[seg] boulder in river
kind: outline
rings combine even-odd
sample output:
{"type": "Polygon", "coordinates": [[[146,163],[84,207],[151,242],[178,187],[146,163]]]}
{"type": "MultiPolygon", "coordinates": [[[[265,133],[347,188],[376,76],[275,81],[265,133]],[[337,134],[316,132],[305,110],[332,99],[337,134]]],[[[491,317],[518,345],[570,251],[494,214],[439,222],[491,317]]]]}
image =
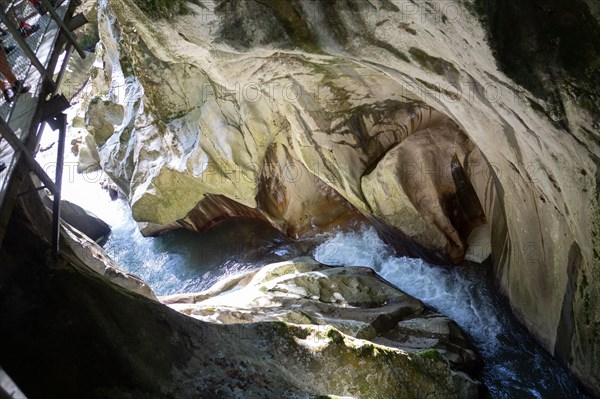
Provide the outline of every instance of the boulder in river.
{"type": "MultiPolygon", "coordinates": [[[[107,240],[112,228],[105,222],[94,214],[67,200],[61,200],[61,219],[101,245],[107,240]]],[[[49,196],[44,196],[44,202],[47,208],[51,210],[52,208],[52,200],[49,196]]]]}
{"type": "Polygon", "coordinates": [[[428,309],[422,302],[392,286],[376,274],[372,269],[364,267],[331,267],[321,264],[310,258],[299,258],[294,260],[267,265],[256,271],[243,273],[221,281],[204,292],[160,297],[161,301],[178,311],[200,320],[227,324],[250,323],[265,321],[280,321],[297,324],[319,326],[323,328],[333,327],[349,336],[367,340],[386,347],[397,348],[408,353],[435,355],[448,361],[452,368],[474,371],[480,363],[478,355],[462,334],[459,327],[451,320],[428,309]]]}

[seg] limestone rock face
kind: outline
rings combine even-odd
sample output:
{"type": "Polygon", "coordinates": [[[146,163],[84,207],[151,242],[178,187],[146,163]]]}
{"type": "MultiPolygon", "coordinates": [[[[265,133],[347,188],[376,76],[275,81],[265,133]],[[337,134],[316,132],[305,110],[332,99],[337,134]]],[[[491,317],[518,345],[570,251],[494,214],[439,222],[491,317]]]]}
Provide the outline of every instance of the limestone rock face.
{"type": "Polygon", "coordinates": [[[86,134],[81,145],[79,149],[78,162],[77,169],[78,173],[89,172],[95,171],[101,169],[100,162],[100,157],[98,153],[96,144],[92,135],[90,134],[86,134]]]}
{"type": "MultiPolygon", "coordinates": [[[[425,314],[422,304],[377,279],[373,273],[362,269],[329,269],[308,261],[271,266],[241,278],[255,282],[241,289],[247,291],[262,286],[273,286],[274,291],[264,293],[264,301],[302,298],[302,291],[311,295],[306,300],[307,314],[289,308],[288,317],[305,324],[286,323],[258,315],[255,321],[222,307],[222,317],[237,322],[223,325],[220,320],[202,321],[179,313],[145,295],[138,295],[118,281],[109,282],[90,265],[88,257],[98,255],[72,232],[64,236],[60,260],[56,262],[44,258],[49,246],[46,240],[50,220],[44,212],[35,211],[46,226],[18,209],[13,216],[0,254],[3,261],[0,271],[0,340],[2,344],[0,363],[27,397],[86,398],[286,398],[291,397],[310,398],[328,395],[362,398],[476,398],[479,384],[446,360],[446,348],[422,350],[439,346],[430,342],[425,346],[411,344],[410,352],[347,335],[332,326],[310,322],[310,304],[324,308],[322,319],[332,317],[341,322],[344,317],[359,329],[376,330],[393,327],[401,315],[425,314]],[[360,301],[355,310],[346,301],[360,301]],[[276,293],[278,288],[296,291],[276,293]]],[[[213,294],[243,283],[238,279],[213,288],[213,294]]],[[[452,329],[450,324],[439,331],[452,329]]]]}
{"type": "MultiPolygon", "coordinates": [[[[100,243],[101,246],[107,240],[111,230],[110,226],[105,222],[92,213],[69,201],[65,200],[61,200],[61,219],[94,241],[100,243]]],[[[44,203],[49,210],[51,210],[53,205],[53,201],[49,196],[44,196],[44,203]]]]}
{"type": "Polygon", "coordinates": [[[597,155],[600,151],[596,118],[580,106],[574,90],[559,91],[566,112],[557,115],[548,102],[515,83],[499,70],[480,22],[463,2],[405,2],[393,0],[277,1],[206,1],[200,6],[189,3],[189,12],[168,21],[151,20],[130,0],[117,0],[99,6],[99,31],[102,44],[92,77],[91,116],[97,115],[98,104],[121,112],[112,129],[100,118],[88,118],[92,123],[102,165],[129,198],[135,219],[148,225],[148,234],[182,226],[200,231],[223,218],[254,215],[294,237],[327,228],[360,214],[376,225],[384,236],[406,254],[436,262],[459,263],[466,257],[483,260],[491,252],[499,284],[516,312],[547,350],[561,357],[589,388],[600,394],[600,285],[595,283],[600,272],[600,222],[597,155]],[[569,130],[565,130],[563,118],[568,118],[569,130]]]}
{"type": "Polygon", "coordinates": [[[72,255],[65,255],[66,258],[71,260],[75,259],[83,264],[88,268],[112,283],[150,299],[156,300],[156,297],[151,289],[141,278],[122,269],[109,257],[99,245],[77,230],[67,226],[65,229],[65,233],[68,239],[66,240],[72,252],[72,255]]]}
{"type": "Polygon", "coordinates": [[[266,321],[280,321],[297,324],[318,326],[324,329],[332,327],[349,336],[369,340],[384,346],[397,348],[407,352],[443,357],[454,367],[464,370],[474,370],[478,364],[478,357],[464,338],[457,325],[446,317],[427,310],[422,302],[393,287],[376,275],[372,269],[359,267],[327,267],[307,257],[291,261],[268,265],[259,270],[235,276],[221,282],[201,293],[176,295],[159,298],[163,303],[180,312],[201,320],[226,324],[251,323],[266,321]]]}
{"type": "Polygon", "coordinates": [[[124,117],[124,110],[123,106],[107,101],[91,101],[87,109],[87,116],[86,127],[88,131],[92,133],[94,139],[98,145],[104,144],[109,137],[114,133],[115,126],[120,125],[124,117]]]}

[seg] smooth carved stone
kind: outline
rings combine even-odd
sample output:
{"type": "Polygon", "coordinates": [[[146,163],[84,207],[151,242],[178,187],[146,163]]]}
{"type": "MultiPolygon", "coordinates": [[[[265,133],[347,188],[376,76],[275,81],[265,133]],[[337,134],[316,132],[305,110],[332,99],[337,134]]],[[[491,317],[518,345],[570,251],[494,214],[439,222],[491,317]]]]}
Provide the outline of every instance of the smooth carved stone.
{"type": "Polygon", "coordinates": [[[445,317],[426,309],[423,303],[390,285],[371,269],[363,267],[328,267],[308,258],[300,258],[296,260],[268,265],[256,271],[244,273],[221,282],[201,293],[169,296],[159,299],[174,309],[197,319],[227,324],[266,321],[282,321],[294,324],[332,326],[347,335],[411,352],[419,353],[434,349],[457,369],[473,371],[480,363],[479,359],[471,345],[466,341],[456,323],[445,317]]]}
{"type": "MultiPolygon", "coordinates": [[[[97,242],[101,245],[106,242],[111,232],[111,228],[108,224],[92,213],[82,208],[78,205],[66,200],[61,200],[61,219],[88,237],[93,241],[97,242]]],[[[44,203],[48,209],[52,209],[53,203],[53,199],[47,196],[43,196],[44,203]]]]}
{"type": "MultiPolygon", "coordinates": [[[[550,88],[561,105],[557,107],[538,98],[500,72],[485,29],[462,2],[454,10],[468,18],[420,18],[429,12],[427,2],[411,2],[411,13],[389,1],[367,2],[348,0],[326,8],[324,2],[237,1],[206,9],[190,4],[190,12],[167,21],[151,21],[132,1],[122,0],[99,6],[100,55],[92,71],[90,120],[94,121],[102,167],[129,198],[135,219],[154,233],[183,226],[199,230],[212,226],[215,219],[250,211],[293,237],[328,228],[362,213],[399,252],[439,263],[461,263],[463,259],[482,260],[491,255],[497,280],[516,314],[549,352],[558,354],[591,391],[600,394],[600,295],[600,285],[594,282],[600,271],[600,214],[598,206],[597,155],[600,151],[596,114],[585,109],[581,95],[568,84],[550,88]],[[123,107],[123,121],[116,117],[111,128],[97,112],[100,103],[111,111],[123,107]],[[582,249],[574,276],[569,271],[572,246],[582,249]],[[289,171],[303,171],[297,183],[286,177],[289,171]],[[218,195],[228,200],[202,200],[218,195]]],[[[499,14],[511,22],[526,6],[503,5],[511,13],[499,14]]],[[[569,14],[591,25],[583,11],[569,14]]]]}

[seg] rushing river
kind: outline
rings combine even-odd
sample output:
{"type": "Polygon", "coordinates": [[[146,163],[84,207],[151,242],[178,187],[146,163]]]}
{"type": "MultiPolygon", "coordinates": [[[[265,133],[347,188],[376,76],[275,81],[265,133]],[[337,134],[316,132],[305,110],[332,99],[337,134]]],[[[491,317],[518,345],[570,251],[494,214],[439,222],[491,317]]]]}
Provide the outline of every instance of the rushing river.
{"type": "MultiPolygon", "coordinates": [[[[393,252],[378,236],[373,228],[359,226],[349,232],[334,232],[322,235],[309,243],[292,243],[273,229],[260,222],[248,220],[237,220],[225,222],[206,233],[196,234],[185,231],[175,231],[156,238],[145,238],[140,233],[125,200],[110,201],[108,193],[100,188],[101,174],[82,175],[76,174],[74,156],[67,154],[63,184],[63,197],[93,212],[112,226],[112,233],[104,248],[123,268],[142,277],[153,289],[157,295],[199,291],[207,288],[225,275],[302,255],[311,255],[321,262],[331,265],[359,265],[371,267],[393,284],[456,321],[480,350],[485,365],[480,377],[487,387],[491,398],[541,398],[545,399],[584,398],[569,373],[536,344],[524,328],[512,317],[506,304],[494,289],[489,266],[461,267],[434,267],[420,260],[394,256],[393,252]]],[[[51,159],[52,155],[42,154],[37,159],[51,159]]]]}
{"type": "Polygon", "coordinates": [[[393,284],[455,320],[471,338],[483,356],[485,364],[481,377],[493,398],[535,398],[552,399],[584,397],[575,384],[569,373],[536,344],[523,327],[513,318],[504,302],[493,289],[490,267],[446,268],[432,266],[418,259],[397,257],[372,228],[358,228],[353,232],[341,232],[322,235],[320,245],[294,245],[268,226],[256,221],[244,220],[225,222],[207,233],[196,234],[185,231],[175,231],[156,238],[144,238],[132,218],[128,204],[122,199],[112,202],[96,182],[84,190],[73,189],[78,185],[65,185],[65,197],[89,209],[112,225],[113,231],[105,246],[106,251],[124,268],[142,277],[158,295],[198,291],[207,288],[223,276],[277,261],[311,253],[318,261],[332,265],[362,265],[371,267],[393,284]]]}
{"type": "Polygon", "coordinates": [[[373,228],[365,228],[349,233],[338,233],[316,248],[314,255],[320,262],[332,265],[368,265],[394,285],[456,321],[477,346],[484,360],[484,367],[481,377],[493,398],[538,398],[549,399],[585,397],[578,389],[567,371],[535,343],[524,327],[512,317],[509,308],[494,289],[491,266],[452,267],[446,268],[432,266],[421,260],[395,256],[391,249],[380,239],[373,228]]]}

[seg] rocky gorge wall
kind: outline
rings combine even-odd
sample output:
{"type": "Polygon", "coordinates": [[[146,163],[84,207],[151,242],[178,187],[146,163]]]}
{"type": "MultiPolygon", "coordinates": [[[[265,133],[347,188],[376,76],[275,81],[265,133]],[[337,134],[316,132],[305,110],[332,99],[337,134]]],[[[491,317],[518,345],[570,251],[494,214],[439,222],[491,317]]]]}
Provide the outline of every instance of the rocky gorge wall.
{"type": "MultiPolygon", "coordinates": [[[[481,384],[467,374],[473,372],[479,359],[454,322],[427,309],[424,304],[388,284],[368,268],[330,268],[306,258],[265,267],[222,282],[203,293],[161,299],[172,307],[181,307],[177,311],[158,301],[151,289],[138,278],[119,269],[101,249],[64,222],[62,231],[60,256],[54,260],[50,254],[51,217],[36,192],[17,199],[0,252],[0,365],[28,398],[181,398],[294,397],[305,398],[346,396],[383,399],[392,397],[477,398],[481,384]],[[208,303],[215,294],[228,294],[228,303],[213,307],[208,303]],[[251,297],[228,292],[233,288],[255,293],[250,303],[243,303],[251,297]],[[197,307],[194,318],[184,314],[191,307],[197,307]]],[[[28,189],[35,186],[27,179],[28,171],[24,167],[17,171],[28,189]]]]}
{"type": "Polygon", "coordinates": [[[590,390],[600,394],[600,316],[598,175],[597,155],[600,151],[595,117],[571,90],[557,90],[563,104],[560,113],[548,98],[539,97],[502,73],[471,2],[452,1],[435,3],[393,0],[280,1],[210,1],[183,3],[187,12],[167,20],[153,19],[151,9],[142,10],[131,0],[100,2],[98,20],[101,43],[92,73],[86,119],[89,146],[98,151],[98,162],[129,198],[135,218],[149,235],[181,226],[200,231],[225,218],[247,216],[262,218],[292,238],[327,229],[349,219],[364,218],[377,225],[383,235],[403,253],[439,263],[461,263],[463,259],[484,260],[491,253],[498,283],[517,314],[549,352],[562,358],[590,390]]]}

